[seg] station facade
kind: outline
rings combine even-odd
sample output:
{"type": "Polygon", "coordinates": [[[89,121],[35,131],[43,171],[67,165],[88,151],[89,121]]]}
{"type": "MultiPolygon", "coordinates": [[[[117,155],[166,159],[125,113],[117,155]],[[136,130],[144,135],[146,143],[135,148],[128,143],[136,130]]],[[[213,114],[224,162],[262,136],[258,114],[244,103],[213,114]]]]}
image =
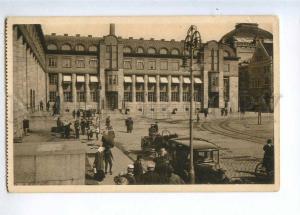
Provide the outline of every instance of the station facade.
{"type": "MultiPolygon", "coordinates": [[[[58,35],[54,34],[45,35],[46,57],[48,78],[47,87],[47,94],[50,101],[54,102],[57,96],[61,97],[62,112],[71,112],[78,109],[111,110],[122,110],[127,109],[132,112],[141,113],[154,113],[189,112],[189,87],[191,83],[189,69],[183,67],[183,50],[184,42],[172,40],[168,41],[151,39],[150,40],[129,38],[127,39],[116,36],[115,31],[115,25],[111,23],[109,34],[103,37],[58,35]]],[[[195,110],[200,110],[204,108],[219,109],[226,106],[233,111],[238,111],[238,59],[231,47],[213,40],[203,44],[202,48],[195,54],[193,63],[194,77],[194,100],[195,110]]]]}

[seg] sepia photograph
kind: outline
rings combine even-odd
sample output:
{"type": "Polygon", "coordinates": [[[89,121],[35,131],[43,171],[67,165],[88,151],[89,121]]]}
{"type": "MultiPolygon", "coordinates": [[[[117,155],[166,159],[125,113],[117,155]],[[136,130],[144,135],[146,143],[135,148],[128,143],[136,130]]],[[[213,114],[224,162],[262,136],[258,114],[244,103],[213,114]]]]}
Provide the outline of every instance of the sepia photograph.
{"type": "Polygon", "coordinates": [[[185,16],[164,17],[9,17],[6,22],[7,156],[8,192],[171,192],[186,191],[190,192],[215,191],[277,191],[279,187],[279,56],[278,21],[275,16],[185,16]]]}

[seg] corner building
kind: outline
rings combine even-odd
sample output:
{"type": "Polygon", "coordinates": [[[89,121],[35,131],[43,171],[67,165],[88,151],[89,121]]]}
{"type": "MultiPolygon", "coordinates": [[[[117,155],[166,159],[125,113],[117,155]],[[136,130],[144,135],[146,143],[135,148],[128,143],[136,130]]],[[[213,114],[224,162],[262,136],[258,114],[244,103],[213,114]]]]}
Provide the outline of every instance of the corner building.
{"type": "MultiPolygon", "coordinates": [[[[45,36],[46,48],[46,60],[48,77],[47,82],[47,94],[50,102],[54,102],[58,95],[61,99],[61,113],[63,114],[80,109],[91,109],[97,111],[122,109],[127,109],[133,112],[148,115],[166,116],[172,112],[181,113],[189,113],[189,87],[191,83],[188,68],[182,68],[184,41],[169,41],[152,39],[146,40],[142,38],[136,39],[131,38],[126,39],[115,36],[115,24],[110,24],[110,31],[108,35],[101,37],[89,37],[50,34],[45,36]]],[[[233,49],[228,45],[215,41],[210,41],[203,44],[202,48],[195,54],[193,63],[194,75],[194,100],[195,110],[206,108],[216,111],[226,106],[233,111],[238,111],[238,59],[233,49]]]]}

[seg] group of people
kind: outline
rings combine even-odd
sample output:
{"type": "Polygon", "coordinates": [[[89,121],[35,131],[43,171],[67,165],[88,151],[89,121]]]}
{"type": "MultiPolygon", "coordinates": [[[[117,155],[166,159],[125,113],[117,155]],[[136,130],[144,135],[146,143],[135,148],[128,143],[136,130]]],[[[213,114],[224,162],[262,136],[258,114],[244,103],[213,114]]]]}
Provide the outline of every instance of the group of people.
{"type": "Polygon", "coordinates": [[[185,184],[181,177],[174,173],[174,170],[170,162],[169,156],[165,148],[161,148],[159,152],[159,156],[155,158],[151,161],[147,162],[147,169],[148,170],[144,171],[142,163],[142,157],[137,155],[137,160],[133,164],[129,164],[127,168],[127,173],[121,173],[114,178],[115,183],[119,185],[127,185],[142,184],[146,185],[165,184],[185,184]]]}

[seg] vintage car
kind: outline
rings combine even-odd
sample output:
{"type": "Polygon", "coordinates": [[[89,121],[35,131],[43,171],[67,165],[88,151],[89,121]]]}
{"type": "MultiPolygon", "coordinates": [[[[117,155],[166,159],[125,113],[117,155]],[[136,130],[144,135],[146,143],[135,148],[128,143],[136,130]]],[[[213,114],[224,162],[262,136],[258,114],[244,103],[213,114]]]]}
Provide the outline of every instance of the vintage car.
{"type": "MultiPolygon", "coordinates": [[[[225,170],[221,169],[219,163],[219,147],[212,143],[208,141],[201,138],[193,138],[193,160],[195,173],[195,177],[196,183],[210,183],[212,184],[227,183],[228,179],[225,174],[225,170]]],[[[183,178],[186,182],[189,180],[190,160],[190,154],[189,137],[182,137],[168,140],[168,143],[166,148],[169,153],[170,158],[175,172],[183,178]]]]}

